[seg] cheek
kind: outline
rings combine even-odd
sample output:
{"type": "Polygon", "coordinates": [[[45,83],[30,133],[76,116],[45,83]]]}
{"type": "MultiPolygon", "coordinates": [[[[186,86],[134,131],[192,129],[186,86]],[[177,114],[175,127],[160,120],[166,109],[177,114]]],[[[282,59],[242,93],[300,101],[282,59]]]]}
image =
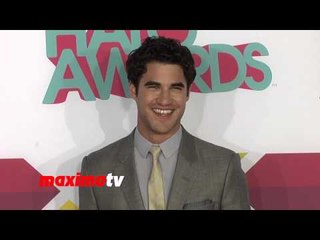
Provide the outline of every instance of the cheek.
{"type": "Polygon", "coordinates": [[[185,106],[188,99],[185,97],[180,97],[180,98],[176,100],[177,104],[182,107],[184,107],[185,106]]]}
{"type": "Polygon", "coordinates": [[[151,102],[152,104],[152,98],[149,97],[144,95],[142,95],[138,97],[137,102],[138,105],[143,108],[147,108],[148,104],[149,106],[151,102]]]}
{"type": "Polygon", "coordinates": [[[146,105],[154,103],[156,98],[151,94],[147,94],[149,95],[145,95],[141,98],[141,102],[145,105],[146,105]]]}

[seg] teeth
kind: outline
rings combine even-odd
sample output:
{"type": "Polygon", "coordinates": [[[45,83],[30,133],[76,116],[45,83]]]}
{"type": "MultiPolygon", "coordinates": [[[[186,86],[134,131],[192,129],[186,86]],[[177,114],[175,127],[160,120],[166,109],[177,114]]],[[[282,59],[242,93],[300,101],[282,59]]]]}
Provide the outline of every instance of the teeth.
{"type": "Polygon", "coordinates": [[[153,109],[153,111],[164,116],[164,115],[168,115],[172,113],[173,111],[174,110],[170,110],[166,109],[168,110],[158,109],[153,109]]]}

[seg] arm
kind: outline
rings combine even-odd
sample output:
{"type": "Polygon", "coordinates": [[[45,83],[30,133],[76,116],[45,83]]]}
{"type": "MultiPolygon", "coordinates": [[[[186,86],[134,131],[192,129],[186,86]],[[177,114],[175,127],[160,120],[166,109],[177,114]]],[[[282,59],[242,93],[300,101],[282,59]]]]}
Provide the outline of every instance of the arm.
{"type": "MultiPolygon", "coordinates": [[[[79,187],[79,200],[80,210],[97,210],[98,208],[92,187],[79,187]]],[[[81,169],[81,176],[86,176],[88,175],[87,168],[87,157],[85,157],[82,162],[81,169]]]]}
{"type": "Polygon", "coordinates": [[[248,191],[246,176],[241,167],[240,158],[238,154],[234,153],[231,157],[227,171],[224,186],[221,202],[221,209],[240,210],[250,210],[248,191]]]}

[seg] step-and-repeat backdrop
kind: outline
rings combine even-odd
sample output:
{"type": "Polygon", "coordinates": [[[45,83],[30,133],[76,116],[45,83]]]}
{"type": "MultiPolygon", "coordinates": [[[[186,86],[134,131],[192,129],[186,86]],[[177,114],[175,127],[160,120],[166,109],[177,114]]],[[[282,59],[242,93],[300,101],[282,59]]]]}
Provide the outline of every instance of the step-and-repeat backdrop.
{"type": "Polygon", "coordinates": [[[252,209],[320,209],[320,44],[320,31],[243,31],[151,30],[117,31],[53,30],[47,31],[0,31],[0,209],[78,209],[79,201],[76,179],[80,177],[80,164],[84,156],[130,133],[136,124],[136,107],[134,101],[129,97],[128,86],[124,64],[129,52],[139,46],[145,37],[159,35],[176,38],[190,48],[196,62],[197,74],[182,122],[189,132],[207,141],[232,149],[240,154],[242,167],[247,177],[252,209]],[[55,177],[53,186],[43,187],[38,180],[45,176],[55,177]]]}

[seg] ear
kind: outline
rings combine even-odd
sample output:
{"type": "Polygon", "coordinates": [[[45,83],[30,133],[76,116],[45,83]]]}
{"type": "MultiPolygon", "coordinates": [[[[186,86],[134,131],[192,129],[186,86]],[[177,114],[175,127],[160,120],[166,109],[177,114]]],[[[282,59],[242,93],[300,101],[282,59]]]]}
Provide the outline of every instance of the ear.
{"type": "Polygon", "coordinates": [[[129,88],[130,94],[133,99],[136,100],[137,97],[136,92],[136,86],[135,88],[134,84],[130,83],[129,88]]]}
{"type": "Polygon", "coordinates": [[[190,87],[187,91],[187,97],[186,101],[188,101],[190,96],[191,90],[190,92],[190,87]]]}

